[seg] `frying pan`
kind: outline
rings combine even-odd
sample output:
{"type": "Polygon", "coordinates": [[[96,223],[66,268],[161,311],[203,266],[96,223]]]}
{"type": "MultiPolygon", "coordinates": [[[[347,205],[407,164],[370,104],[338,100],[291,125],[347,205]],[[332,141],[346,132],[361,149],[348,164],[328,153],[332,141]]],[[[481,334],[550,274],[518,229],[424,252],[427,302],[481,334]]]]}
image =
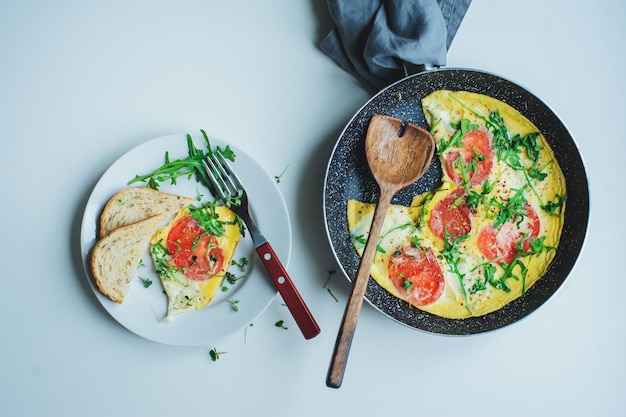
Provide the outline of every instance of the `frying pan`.
{"type": "MultiPolygon", "coordinates": [[[[331,154],[325,177],[323,203],[327,235],[337,261],[346,277],[351,280],[356,276],[360,260],[353,247],[348,230],[346,212],[348,198],[374,203],[378,190],[367,164],[364,146],[365,135],[371,116],[375,114],[387,114],[428,129],[421,105],[421,98],[438,89],[462,90],[485,94],[508,104],[518,110],[541,131],[552,148],[565,176],[567,199],[563,231],[556,254],[545,275],[522,296],[496,311],[483,316],[464,319],[447,319],[422,311],[391,295],[370,278],[365,297],[368,302],[390,318],[407,326],[430,333],[450,335],[466,335],[486,332],[503,327],[522,319],[542,305],[558,290],[573,268],[582,248],[588,226],[589,208],[588,180],[580,153],[568,129],[555,113],[542,101],[524,88],[497,75],[476,70],[456,68],[447,68],[422,72],[396,82],[372,97],[351,119],[341,134],[331,154]]],[[[437,188],[441,183],[442,169],[438,158],[434,158],[425,175],[395,196],[392,203],[408,205],[414,195],[437,188]]]]}

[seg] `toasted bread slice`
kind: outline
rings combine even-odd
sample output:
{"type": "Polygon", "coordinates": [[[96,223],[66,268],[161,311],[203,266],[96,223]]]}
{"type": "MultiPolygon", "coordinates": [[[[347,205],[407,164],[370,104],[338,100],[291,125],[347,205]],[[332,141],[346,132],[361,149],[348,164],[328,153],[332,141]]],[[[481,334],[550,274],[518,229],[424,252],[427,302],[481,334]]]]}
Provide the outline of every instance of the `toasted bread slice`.
{"type": "Polygon", "coordinates": [[[120,304],[124,301],[130,282],[133,278],[142,256],[149,246],[150,239],[159,227],[161,222],[165,219],[165,215],[161,214],[146,218],[137,222],[119,227],[97,242],[93,250],[91,260],[91,270],[96,283],[101,292],[112,300],[120,304]]]}
{"type": "Polygon", "coordinates": [[[192,198],[165,193],[146,187],[133,187],[123,189],[116,193],[107,203],[104,208],[100,218],[100,224],[99,237],[102,238],[108,235],[114,230],[122,226],[131,224],[147,218],[160,214],[167,216],[174,214],[183,208],[195,203],[192,198]]]}

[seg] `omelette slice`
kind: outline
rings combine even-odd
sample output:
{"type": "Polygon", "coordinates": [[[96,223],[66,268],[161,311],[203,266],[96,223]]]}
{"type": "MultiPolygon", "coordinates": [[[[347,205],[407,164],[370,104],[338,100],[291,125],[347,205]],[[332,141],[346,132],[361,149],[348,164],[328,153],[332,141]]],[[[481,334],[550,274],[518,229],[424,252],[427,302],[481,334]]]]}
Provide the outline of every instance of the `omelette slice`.
{"type": "Polygon", "coordinates": [[[228,208],[210,203],[199,208],[192,206],[180,210],[170,222],[154,234],[151,240],[151,254],[157,271],[168,299],[166,319],[170,319],[175,314],[202,309],[208,305],[220,287],[233,257],[241,235],[236,215],[228,208]]]}
{"type": "MultiPolygon", "coordinates": [[[[556,252],[563,226],[566,196],[564,176],[545,138],[531,122],[510,106],[493,98],[471,92],[438,90],[422,99],[424,113],[437,144],[437,153],[443,172],[442,185],[437,189],[415,196],[409,207],[393,205],[388,209],[370,275],[388,292],[420,309],[442,317],[458,319],[487,314],[501,308],[522,295],[545,274],[556,252]]],[[[347,206],[348,227],[355,250],[361,255],[368,236],[375,205],[349,200],[347,206]]]]}

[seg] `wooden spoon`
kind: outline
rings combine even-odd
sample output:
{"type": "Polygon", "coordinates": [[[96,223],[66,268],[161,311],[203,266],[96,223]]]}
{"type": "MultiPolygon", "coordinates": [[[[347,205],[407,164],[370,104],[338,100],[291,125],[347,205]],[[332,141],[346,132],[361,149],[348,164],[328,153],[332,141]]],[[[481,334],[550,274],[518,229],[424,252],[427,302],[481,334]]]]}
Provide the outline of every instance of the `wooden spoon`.
{"type": "Polygon", "coordinates": [[[414,182],[424,174],[429,166],[435,150],[435,140],[426,130],[411,124],[404,125],[400,119],[384,115],[374,115],[369,124],[365,141],[367,161],[380,190],[380,196],[374,214],[368,238],[359,267],[337,336],[336,342],[327,377],[327,386],[337,388],[341,386],[351,344],[363,301],[382,226],[389,206],[394,195],[403,188],[414,182]]]}

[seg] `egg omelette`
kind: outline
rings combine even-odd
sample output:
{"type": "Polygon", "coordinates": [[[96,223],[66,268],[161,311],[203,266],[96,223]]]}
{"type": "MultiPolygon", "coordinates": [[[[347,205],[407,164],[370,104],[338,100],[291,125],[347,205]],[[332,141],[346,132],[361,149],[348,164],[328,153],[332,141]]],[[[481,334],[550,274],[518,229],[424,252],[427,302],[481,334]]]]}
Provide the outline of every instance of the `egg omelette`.
{"type": "MultiPolygon", "coordinates": [[[[442,185],[437,189],[415,196],[409,206],[391,205],[385,219],[370,275],[391,294],[422,310],[446,318],[458,319],[484,315],[499,309],[522,295],[544,275],[555,254],[563,227],[566,197],[565,179],[553,152],[544,137],[535,126],[516,109],[492,97],[465,91],[438,90],[423,98],[422,105],[426,119],[437,144],[437,154],[443,170],[442,185]]],[[[367,240],[375,205],[354,200],[347,200],[347,217],[350,236],[357,253],[361,256],[367,240]]]]}
{"type": "Polygon", "coordinates": [[[241,237],[240,222],[235,214],[227,207],[209,203],[199,207],[190,206],[179,211],[172,220],[154,234],[150,243],[150,253],[168,299],[166,319],[170,319],[175,314],[206,307],[221,286],[241,237]]]}

